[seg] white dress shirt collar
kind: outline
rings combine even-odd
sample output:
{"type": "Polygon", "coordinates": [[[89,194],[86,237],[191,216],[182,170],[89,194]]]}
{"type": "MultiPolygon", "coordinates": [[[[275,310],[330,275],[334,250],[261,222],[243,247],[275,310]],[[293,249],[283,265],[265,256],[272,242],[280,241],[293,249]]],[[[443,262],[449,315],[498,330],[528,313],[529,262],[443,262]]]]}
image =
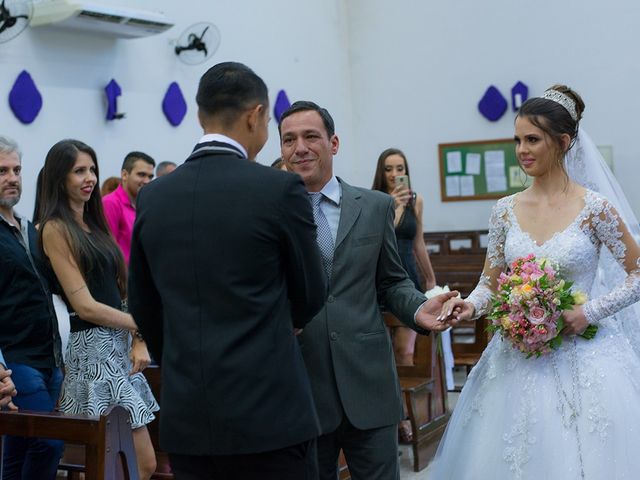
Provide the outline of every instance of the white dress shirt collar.
{"type": "Polygon", "coordinates": [[[339,182],[334,174],[331,178],[320,191],[323,195],[337,206],[341,205],[340,204],[341,198],[341,188],[339,182]]]}
{"type": "Polygon", "coordinates": [[[215,141],[219,142],[226,143],[235,147],[240,150],[243,154],[245,158],[248,158],[248,154],[246,150],[240,143],[233,139],[221,134],[216,133],[212,134],[206,134],[202,137],[198,143],[202,143],[215,141]]]}

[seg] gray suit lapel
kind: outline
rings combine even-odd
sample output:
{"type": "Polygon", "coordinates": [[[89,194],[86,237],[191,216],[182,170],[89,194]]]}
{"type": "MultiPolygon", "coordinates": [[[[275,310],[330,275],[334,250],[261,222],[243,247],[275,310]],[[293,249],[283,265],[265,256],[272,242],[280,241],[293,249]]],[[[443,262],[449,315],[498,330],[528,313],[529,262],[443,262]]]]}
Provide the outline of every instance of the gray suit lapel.
{"type": "Polygon", "coordinates": [[[337,233],[335,249],[337,249],[344,240],[351,230],[360,214],[361,210],[358,200],[361,196],[360,192],[338,178],[340,182],[342,191],[340,220],[337,233]]]}

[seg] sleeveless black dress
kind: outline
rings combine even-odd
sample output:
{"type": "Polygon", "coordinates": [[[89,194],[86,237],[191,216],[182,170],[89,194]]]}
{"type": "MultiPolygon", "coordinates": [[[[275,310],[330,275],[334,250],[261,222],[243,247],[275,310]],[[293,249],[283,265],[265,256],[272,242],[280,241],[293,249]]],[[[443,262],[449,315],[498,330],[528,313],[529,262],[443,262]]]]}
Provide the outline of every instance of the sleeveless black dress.
{"type": "MultiPolygon", "coordinates": [[[[398,246],[399,255],[403,266],[409,277],[413,282],[417,290],[422,291],[420,284],[415,258],[413,251],[413,243],[417,229],[417,222],[415,212],[411,205],[407,205],[398,224],[395,228],[395,232],[398,246]]],[[[412,201],[415,206],[415,194],[412,201]]]]}
{"type": "MultiPolygon", "coordinates": [[[[158,411],[159,407],[143,374],[139,373],[129,376],[132,366],[129,355],[131,341],[129,331],[100,326],[83,320],[76,315],[64,294],[63,299],[70,314],[71,331],[65,354],[65,375],[61,391],[59,407],[62,412],[75,414],[100,415],[111,405],[120,405],[129,412],[133,429],[146,425],[155,418],[153,412],[158,411]]],[[[117,267],[114,260],[101,254],[99,267],[90,272],[85,279],[90,293],[96,301],[120,309],[122,304],[117,283],[117,267]]]]}

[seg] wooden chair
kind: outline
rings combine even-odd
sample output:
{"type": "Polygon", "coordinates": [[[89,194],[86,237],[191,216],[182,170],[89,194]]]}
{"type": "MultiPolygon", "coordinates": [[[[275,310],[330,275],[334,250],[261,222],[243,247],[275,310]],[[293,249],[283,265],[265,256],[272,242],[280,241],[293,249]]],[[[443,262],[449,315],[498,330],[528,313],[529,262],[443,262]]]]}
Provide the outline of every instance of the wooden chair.
{"type": "MultiPolygon", "coordinates": [[[[414,353],[414,364],[409,366],[397,366],[400,386],[404,396],[412,432],[412,446],[414,471],[418,472],[425,468],[433,456],[446,427],[450,414],[448,407],[447,394],[442,355],[438,353],[436,343],[438,335],[432,334],[427,336],[417,335],[414,353]]],[[[392,329],[405,325],[389,312],[384,312],[383,317],[387,326],[392,329]]]]}
{"type": "Polygon", "coordinates": [[[66,414],[55,412],[50,413],[25,411],[13,412],[0,412],[0,435],[50,438],[84,446],[84,460],[83,468],[86,480],[112,480],[116,479],[137,480],[138,476],[135,453],[128,412],[120,406],[111,406],[99,417],[66,414]]]}

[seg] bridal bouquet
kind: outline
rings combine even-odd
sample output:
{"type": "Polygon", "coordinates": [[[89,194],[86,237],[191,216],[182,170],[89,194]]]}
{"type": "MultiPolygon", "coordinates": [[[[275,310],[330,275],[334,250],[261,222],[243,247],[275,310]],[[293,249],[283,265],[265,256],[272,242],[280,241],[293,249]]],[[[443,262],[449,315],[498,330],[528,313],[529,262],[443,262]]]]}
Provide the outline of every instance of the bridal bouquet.
{"type": "MultiPolygon", "coordinates": [[[[487,330],[499,333],[529,358],[534,355],[538,357],[558,348],[563,341],[560,333],[564,326],[562,312],[586,302],[586,295],[579,291],[571,291],[572,283],[561,278],[557,270],[548,260],[538,259],[531,254],[517,259],[510,266],[509,271],[501,274],[498,280],[498,291],[494,298],[492,312],[487,316],[491,323],[487,330]]],[[[591,340],[597,332],[597,326],[590,324],[580,336],[591,340]]]]}

